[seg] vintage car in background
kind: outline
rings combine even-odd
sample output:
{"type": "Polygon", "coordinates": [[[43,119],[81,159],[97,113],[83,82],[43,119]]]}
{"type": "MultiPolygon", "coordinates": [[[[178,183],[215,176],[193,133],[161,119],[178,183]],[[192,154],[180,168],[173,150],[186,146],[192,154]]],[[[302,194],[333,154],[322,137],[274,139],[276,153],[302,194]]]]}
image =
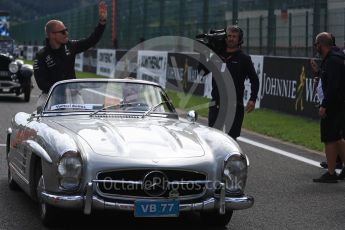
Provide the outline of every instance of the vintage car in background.
{"type": "Polygon", "coordinates": [[[254,199],[244,193],[246,183],[249,161],[236,142],[223,132],[195,123],[197,113],[193,111],[188,112],[186,121],[180,119],[164,90],[155,83],[140,80],[122,79],[89,79],[87,80],[69,80],[56,83],[51,90],[44,106],[31,114],[20,112],[13,117],[11,126],[8,130],[7,141],[8,182],[11,189],[20,188],[39,203],[40,214],[44,225],[52,225],[62,217],[56,214],[65,209],[83,210],[84,214],[89,214],[94,210],[109,210],[131,212],[136,217],[177,217],[182,212],[200,212],[204,223],[225,226],[230,220],[234,211],[249,208],[253,205],[254,199]]]}
{"type": "Polygon", "coordinates": [[[32,65],[26,64],[21,60],[15,58],[13,51],[14,51],[14,47],[13,40],[0,40],[0,94],[15,94],[18,96],[22,94],[24,95],[24,101],[29,103],[32,88],[33,84],[31,79],[33,75],[33,69],[32,65]]]}

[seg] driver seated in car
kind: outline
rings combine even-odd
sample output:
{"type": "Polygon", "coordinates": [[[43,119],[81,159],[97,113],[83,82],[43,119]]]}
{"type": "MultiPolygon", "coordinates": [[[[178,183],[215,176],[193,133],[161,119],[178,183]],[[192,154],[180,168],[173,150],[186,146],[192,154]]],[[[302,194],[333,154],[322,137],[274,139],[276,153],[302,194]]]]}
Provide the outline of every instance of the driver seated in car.
{"type": "Polygon", "coordinates": [[[58,87],[56,87],[55,92],[53,92],[54,95],[50,104],[50,106],[55,106],[59,105],[59,108],[68,108],[63,106],[64,105],[71,105],[67,107],[72,109],[73,105],[83,105],[84,101],[80,93],[80,89],[75,87],[74,85],[61,85],[58,87]]]}

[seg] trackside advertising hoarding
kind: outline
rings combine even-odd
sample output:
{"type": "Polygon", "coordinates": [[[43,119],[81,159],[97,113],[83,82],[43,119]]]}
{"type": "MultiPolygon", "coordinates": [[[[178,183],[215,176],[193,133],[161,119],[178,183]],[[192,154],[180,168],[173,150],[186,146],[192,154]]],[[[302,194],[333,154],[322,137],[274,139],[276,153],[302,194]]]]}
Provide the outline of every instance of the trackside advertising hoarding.
{"type": "MultiPolygon", "coordinates": [[[[265,56],[259,55],[250,55],[253,64],[255,69],[256,73],[258,76],[260,84],[258,95],[261,95],[261,88],[263,75],[264,57],[265,56]]],[[[246,79],[245,84],[244,96],[243,101],[244,101],[244,105],[246,105],[250,97],[251,93],[251,85],[249,79],[246,79]]],[[[255,104],[255,108],[260,108],[260,97],[258,96],[255,104]]]]}
{"type": "Polygon", "coordinates": [[[264,57],[263,76],[260,97],[261,101],[260,104],[261,108],[266,108],[283,112],[294,115],[298,115],[313,118],[318,118],[318,111],[317,107],[318,99],[315,91],[313,87],[313,78],[309,61],[309,59],[297,58],[269,57],[264,57]]]}
{"type": "Polygon", "coordinates": [[[90,50],[86,50],[83,54],[83,71],[87,72],[96,73],[97,67],[97,50],[95,49],[88,49],[90,50]]]}
{"type": "Polygon", "coordinates": [[[83,53],[80,53],[76,55],[75,62],[75,70],[78,71],[82,72],[83,70],[83,55],[84,57],[83,53]]]}
{"type": "Polygon", "coordinates": [[[113,49],[98,49],[97,52],[97,69],[96,74],[99,75],[109,77],[114,77],[115,71],[116,59],[115,52],[117,52],[113,49]]]}
{"type": "Polygon", "coordinates": [[[137,78],[142,80],[146,80],[155,82],[159,84],[164,88],[166,87],[167,64],[168,52],[162,51],[157,51],[141,50],[143,51],[138,51],[138,61],[137,78]]]}
{"type": "Polygon", "coordinates": [[[168,52],[168,63],[167,76],[167,80],[169,84],[167,88],[178,91],[182,92],[189,93],[200,96],[204,95],[205,81],[206,78],[198,74],[198,69],[200,54],[191,52],[187,53],[187,52],[180,53],[174,52],[168,52]]]}

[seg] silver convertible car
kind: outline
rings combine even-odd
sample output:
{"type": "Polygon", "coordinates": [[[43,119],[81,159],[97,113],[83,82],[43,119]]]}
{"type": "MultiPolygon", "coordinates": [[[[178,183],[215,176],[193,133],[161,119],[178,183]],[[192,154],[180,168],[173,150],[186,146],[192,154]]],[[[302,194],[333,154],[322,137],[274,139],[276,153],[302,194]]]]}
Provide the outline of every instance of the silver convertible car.
{"type": "Polygon", "coordinates": [[[20,188],[39,203],[40,214],[44,225],[53,225],[62,211],[68,209],[80,210],[86,215],[95,210],[108,210],[130,212],[136,217],[176,217],[183,212],[199,212],[204,222],[211,225],[225,226],[230,220],[234,211],[249,208],[255,203],[253,197],[244,194],[249,161],[236,142],[220,131],[196,123],[196,114],[193,110],[187,113],[187,120],[180,120],[163,87],[151,82],[128,79],[90,79],[86,80],[69,80],[56,83],[50,91],[46,103],[31,114],[20,112],[13,117],[11,126],[8,130],[6,150],[8,166],[8,179],[9,187],[14,190],[20,188]]]}

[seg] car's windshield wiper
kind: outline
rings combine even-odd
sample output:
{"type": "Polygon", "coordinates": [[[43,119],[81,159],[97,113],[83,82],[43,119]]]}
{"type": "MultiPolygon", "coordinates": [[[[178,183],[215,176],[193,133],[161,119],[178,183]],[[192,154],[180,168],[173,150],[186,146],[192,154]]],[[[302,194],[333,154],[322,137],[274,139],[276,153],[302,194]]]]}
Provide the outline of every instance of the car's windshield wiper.
{"type": "Polygon", "coordinates": [[[164,104],[170,103],[167,101],[163,101],[159,103],[149,108],[150,109],[146,111],[142,116],[142,118],[143,118],[148,115],[149,115],[159,107],[164,104]]]}
{"type": "Polygon", "coordinates": [[[118,104],[112,104],[104,107],[90,114],[90,117],[96,114],[101,111],[105,110],[109,108],[113,108],[112,107],[115,109],[120,108],[125,106],[129,106],[134,105],[139,103],[120,103],[118,104]]]}

